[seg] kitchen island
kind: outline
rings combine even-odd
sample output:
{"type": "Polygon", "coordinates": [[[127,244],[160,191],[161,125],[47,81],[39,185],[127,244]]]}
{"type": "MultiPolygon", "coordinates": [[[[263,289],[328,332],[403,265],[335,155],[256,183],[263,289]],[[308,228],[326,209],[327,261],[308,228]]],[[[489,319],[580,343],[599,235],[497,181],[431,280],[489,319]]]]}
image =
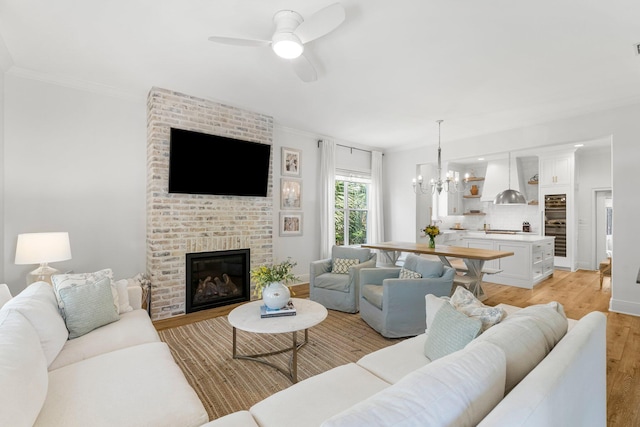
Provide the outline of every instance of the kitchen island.
{"type": "Polygon", "coordinates": [[[478,248],[514,252],[513,256],[485,262],[485,268],[498,271],[497,273],[485,275],[483,281],[531,289],[537,284],[553,275],[554,267],[554,237],[534,235],[527,233],[505,234],[490,234],[483,232],[468,231],[459,234],[460,246],[471,248],[478,248]]]}

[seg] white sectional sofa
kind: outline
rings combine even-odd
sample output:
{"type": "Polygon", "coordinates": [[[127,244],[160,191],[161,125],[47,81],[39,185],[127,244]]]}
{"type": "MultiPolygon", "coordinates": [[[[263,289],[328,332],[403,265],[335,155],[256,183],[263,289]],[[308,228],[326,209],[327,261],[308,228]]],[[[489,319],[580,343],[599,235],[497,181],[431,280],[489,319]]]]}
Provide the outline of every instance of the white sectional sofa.
{"type": "Polygon", "coordinates": [[[69,339],[65,322],[60,314],[53,287],[44,282],[36,282],[11,299],[6,286],[0,287],[0,332],[0,425],[13,427],[30,426],[98,427],[151,426],[155,427],[198,426],[208,422],[208,414],[173,358],[167,345],[161,341],[146,312],[140,308],[141,287],[128,287],[126,293],[131,309],[119,314],[119,320],[93,330],[75,339],[69,339]]]}
{"type": "Polygon", "coordinates": [[[591,312],[579,320],[567,320],[561,306],[555,303],[521,309],[509,306],[500,306],[509,314],[499,323],[489,328],[462,349],[432,361],[425,356],[428,341],[435,340],[435,315],[443,304],[442,299],[426,295],[427,329],[425,333],[367,355],[357,362],[338,367],[295,384],[257,403],[248,410],[236,412],[207,423],[208,427],[289,427],[320,426],[325,427],[396,426],[529,426],[533,427],[574,426],[606,426],[606,316],[599,312],[591,312]]]}

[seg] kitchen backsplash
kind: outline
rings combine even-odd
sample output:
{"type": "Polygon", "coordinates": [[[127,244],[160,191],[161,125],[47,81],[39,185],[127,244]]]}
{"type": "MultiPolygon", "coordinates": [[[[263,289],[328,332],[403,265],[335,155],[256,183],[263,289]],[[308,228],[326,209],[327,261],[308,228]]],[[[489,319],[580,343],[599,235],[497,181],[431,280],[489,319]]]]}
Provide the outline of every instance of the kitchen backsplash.
{"type": "Polygon", "coordinates": [[[530,226],[530,231],[534,234],[540,234],[541,228],[541,214],[538,205],[495,205],[490,202],[484,202],[482,208],[486,215],[478,215],[452,216],[442,217],[442,228],[455,228],[456,223],[459,223],[462,228],[470,230],[483,230],[485,224],[492,229],[509,230],[522,230],[522,225],[524,221],[529,222],[530,226]]]}

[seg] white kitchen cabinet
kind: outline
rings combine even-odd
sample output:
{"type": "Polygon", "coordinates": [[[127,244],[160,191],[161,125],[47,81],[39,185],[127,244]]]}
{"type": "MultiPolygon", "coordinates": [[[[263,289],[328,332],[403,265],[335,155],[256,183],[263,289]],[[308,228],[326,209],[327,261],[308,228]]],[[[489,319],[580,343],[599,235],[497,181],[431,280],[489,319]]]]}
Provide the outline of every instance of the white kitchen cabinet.
{"type": "MultiPolygon", "coordinates": [[[[462,238],[463,247],[483,249],[492,250],[494,249],[494,242],[491,240],[483,238],[462,238]]],[[[485,261],[484,266],[486,268],[490,268],[494,269],[497,268],[497,260],[485,261]]]]}
{"type": "Polygon", "coordinates": [[[537,237],[513,235],[494,237],[490,234],[486,237],[478,238],[463,238],[462,246],[512,252],[515,255],[486,262],[484,267],[501,270],[495,274],[485,274],[482,281],[530,289],[536,284],[547,278],[552,276],[554,267],[553,238],[537,237]]]}
{"type": "Polygon", "coordinates": [[[539,196],[539,202],[541,206],[543,234],[549,236],[556,236],[554,265],[576,271],[576,265],[577,242],[575,200],[575,150],[555,152],[540,155],[539,196]],[[560,200],[563,205],[563,213],[558,205],[560,200]]]}
{"type": "Polygon", "coordinates": [[[539,185],[543,186],[572,185],[574,181],[574,159],[575,155],[573,151],[540,156],[540,162],[539,185]]]}

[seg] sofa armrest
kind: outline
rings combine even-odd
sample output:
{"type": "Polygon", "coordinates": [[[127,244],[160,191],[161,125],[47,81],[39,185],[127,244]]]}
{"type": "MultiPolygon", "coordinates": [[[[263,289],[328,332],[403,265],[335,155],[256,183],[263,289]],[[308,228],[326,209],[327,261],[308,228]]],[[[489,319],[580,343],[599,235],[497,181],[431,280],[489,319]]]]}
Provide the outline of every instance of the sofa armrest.
{"type": "Polygon", "coordinates": [[[327,273],[331,271],[332,265],[331,258],[327,258],[319,260],[312,261],[310,265],[310,273],[311,277],[316,277],[321,274],[327,273]]]}
{"type": "Polygon", "coordinates": [[[135,310],[137,309],[141,309],[142,305],[142,288],[139,286],[128,286],[127,290],[129,298],[129,303],[131,307],[135,310]]]}
{"type": "Polygon", "coordinates": [[[419,299],[422,304],[426,294],[432,294],[438,297],[449,296],[451,292],[452,282],[446,279],[440,278],[401,279],[386,279],[382,282],[385,289],[384,293],[388,294],[390,299],[398,301],[401,305],[412,299],[419,299]]]}
{"type": "Polygon", "coordinates": [[[398,267],[381,267],[377,268],[362,268],[360,271],[360,284],[371,284],[382,285],[384,279],[398,278],[401,269],[398,267]]]}
{"type": "Polygon", "coordinates": [[[607,318],[602,312],[591,312],[580,319],[572,330],[567,333],[538,365],[517,385],[504,398],[478,426],[534,426],[549,425],[551,419],[554,425],[605,426],[607,422],[606,376],[607,372],[606,340],[606,326],[607,318]]]}

